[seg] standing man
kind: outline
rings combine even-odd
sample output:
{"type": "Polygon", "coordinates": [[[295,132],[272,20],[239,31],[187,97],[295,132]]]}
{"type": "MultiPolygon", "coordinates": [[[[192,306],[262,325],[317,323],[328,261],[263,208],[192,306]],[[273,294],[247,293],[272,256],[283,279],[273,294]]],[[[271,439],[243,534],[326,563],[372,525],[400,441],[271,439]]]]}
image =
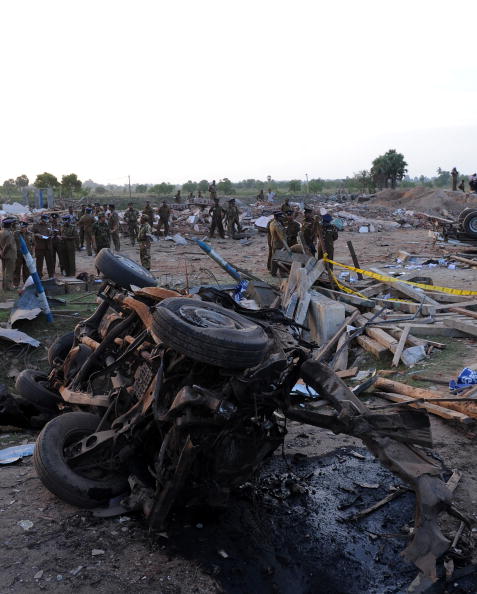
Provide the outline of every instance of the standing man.
{"type": "Polygon", "coordinates": [[[224,209],[219,205],[219,200],[216,196],[214,199],[214,204],[209,210],[209,214],[212,218],[211,221],[211,225],[209,233],[209,237],[213,239],[215,230],[217,228],[221,238],[225,238],[223,225],[224,209]]]}
{"type": "Polygon", "coordinates": [[[230,238],[233,238],[236,228],[239,233],[242,231],[239,220],[239,210],[235,203],[235,199],[233,198],[228,201],[229,205],[225,212],[226,221],[227,225],[227,232],[230,238]]]}
{"type": "Polygon", "coordinates": [[[139,244],[140,258],[141,265],[149,271],[151,267],[151,261],[150,250],[152,229],[149,223],[149,219],[147,215],[143,214],[140,221],[141,224],[139,230],[137,239],[139,244]]]}
{"type": "MultiPolygon", "coordinates": [[[[323,246],[325,250],[329,259],[333,261],[334,253],[334,243],[338,238],[338,231],[335,225],[332,224],[332,216],[328,213],[322,216],[322,223],[319,227],[318,234],[321,238],[324,245],[322,246],[320,241],[318,249],[318,260],[323,258],[323,246]]],[[[330,268],[334,268],[332,264],[329,264],[330,268]]]]}
{"type": "Polygon", "coordinates": [[[63,246],[61,238],[61,226],[58,213],[51,213],[52,231],[52,238],[53,258],[54,266],[53,270],[57,269],[56,268],[56,259],[58,256],[58,265],[60,272],[64,275],[65,267],[64,269],[63,252],[63,246]]]}
{"type": "Polygon", "coordinates": [[[19,229],[15,231],[17,250],[17,255],[13,280],[14,287],[20,286],[20,282],[25,283],[30,274],[28,267],[25,261],[21,250],[19,237],[22,236],[31,255],[34,256],[34,241],[33,234],[28,229],[29,222],[21,221],[19,229]]]}
{"type": "Polygon", "coordinates": [[[465,181],[466,180],[462,179],[460,185],[459,183],[458,189],[462,191],[463,192],[465,192],[465,181]]]}
{"type": "Polygon", "coordinates": [[[291,206],[289,203],[289,198],[287,197],[281,207],[282,212],[286,213],[291,210],[292,210],[291,206]]]}
{"type": "Polygon", "coordinates": [[[13,278],[17,254],[16,239],[15,241],[14,230],[16,219],[10,218],[5,218],[2,223],[2,229],[0,232],[0,258],[2,262],[2,289],[5,291],[9,291],[13,289],[13,278]]]}
{"type": "Polygon", "coordinates": [[[285,245],[286,239],[285,229],[283,225],[284,214],[282,211],[274,212],[274,219],[271,220],[267,227],[268,252],[267,267],[272,276],[276,276],[278,267],[273,261],[273,256],[276,250],[282,249],[285,245]]]}
{"type": "Polygon", "coordinates": [[[213,180],[208,189],[210,195],[210,199],[215,201],[217,198],[217,191],[216,184],[215,180],[213,180]]]}
{"type": "Polygon", "coordinates": [[[313,216],[313,212],[311,208],[305,206],[304,211],[304,222],[302,226],[301,232],[304,244],[306,248],[310,251],[313,256],[316,252],[317,226],[317,222],[313,216]]]}
{"type": "Polygon", "coordinates": [[[154,212],[152,207],[151,206],[149,201],[148,200],[142,214],[147,216],[149,224],[152,226],[154,222],[154,212]]]}
{"type": "Polygon", "coordinates": [[[475,173],[473,173],[470,178],[469,181],[470,191],[473,192],[477,192],[477,174],[475,173]]]}
{"type": "Polygon", "coordinates": [[[299,223],[294,219],[294,215],[292,210],[288,210],[286,213],[286,240],[289,247],[291,247],[296,244],[297,244],[298,240],[298,235],[300,231],[301,227],[299,223]]]}
{"type": "Polygon", "coordinates": [[[86,207],[84,216],[83,214],[78,223],[80,231],[80,237],[83,236],[83,242],[81,245],[82,247],[85,242],[88,256],[92,256],[92,239],[93,235],[92,230],[93,224],[95,223],[95,219],[92,213],[92,207],[86,207]]]}
{"type": "Polygon", "coordinates": [[[54,257],[52,243],[52,229],[49,224],[49,216],[45,214],[43,216],[42,214],[39,222],[33,225],[33,232],[35,244],[35,248],[36,266],[39,277],[41,278],[43,274],[43,263],[45,260],[47,270],[48,278],[52,278],[54,275],[54,257]]]}
{"type": "Polygon", "coordinates": [[[63,215],[63,224],[61,233],[62,249],[63,252],[62,257],[64,268],[64,274],[69,277],[76,276],[75,247],[77,238],[77,234],[75,226],[71,221],[70,215],[63,215]]]}
{"type": "Polygon", "coordinates": [[[457,186],[458,176],[459,174],[455,166],[452,170],[451,172],[452,180],[452,190],[455,191],[457,190],[457,186]]]}
{"type": "Polygon", "coordinates": [[[120,239],[119,230],[120,224],[119,217],[115,209],[115,204],[109,204],[110,214],[108,222],[109,223],[110,231],[114,246],[115,251],[120,251],[120,239]]]}
{"type": "Polygon", "coordinates": [[[256,197],[257,201],[262,202],[264,201],[264,193],[263,189],[260,189],[259,193],[256,197]]]}
{"type": "Polygon", "coordinates": [[[127,223],[128,227],[128,234],[130,238],[132,244],[134,247],[136,239],[138,230],[137,218],[138,220],[138,214],[139,214],[137,210],[133,208],[133,204],[129,202],[128,208],[125,212],[124,219],[127,223]]]}
{"type": "Polygon", "coordinates": [[[169,233],[169,225],[170,209],[166,201],[164,200],[158,210],[159,216],[159,220],[157,226],[157,232],[159,236],[161,230],[162,224],[164,227],[164,236],[167,236],[169,233]]]}
{"type": "Polygon", "coordinates": [[[271,188],[268,188],[267,197],[267,199],[269,203],[273,203],[274,202],[275,192],[272,191],[271,188]]]}
{"type": "Polygon", "coordinates": [[[181,191],[180,189],[176,191],[175,198],[175,202],[177,203],[181,203],[182,199],[181,195],[181,191]]]}
{"type": "Polygon", "coordinates": [[[111,240],[111,235],[109,226],[106,220],[105,213],[100,213],[98,217],[98,221],[93,224],[93,233],[95,244],[95,249],[97,255],[101,249],[106,248],[110,248],[111,240]]]}

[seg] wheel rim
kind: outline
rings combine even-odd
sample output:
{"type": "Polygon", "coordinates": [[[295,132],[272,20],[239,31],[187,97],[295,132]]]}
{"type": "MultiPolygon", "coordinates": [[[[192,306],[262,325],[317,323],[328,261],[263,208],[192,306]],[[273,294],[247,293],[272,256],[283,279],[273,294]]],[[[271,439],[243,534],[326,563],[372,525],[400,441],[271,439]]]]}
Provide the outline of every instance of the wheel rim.
{"type": "Polygon", "coordinates": [[[471,218],[468,224],[469,228],[469,230],[475,233],[477,233],[477,216],[475,216],[471,218]]]}
{"type": "Polygon", "coordinates": [[[195,326],[213,329],[240,329],[244,328],[244,324],[242,324],[228,316],[222,314],[218,312],[201,307],[190,305],[185,305],[180,307],[179,311],[180,317],[195,326]]]}

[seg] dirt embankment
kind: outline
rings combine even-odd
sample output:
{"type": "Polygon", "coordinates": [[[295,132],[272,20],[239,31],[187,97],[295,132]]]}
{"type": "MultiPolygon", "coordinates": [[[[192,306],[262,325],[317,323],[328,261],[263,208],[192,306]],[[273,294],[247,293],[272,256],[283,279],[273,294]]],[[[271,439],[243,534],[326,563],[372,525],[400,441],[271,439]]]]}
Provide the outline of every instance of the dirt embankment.
{"type": "Polygon", "coordinates": [[[465,207],[475,206],[477,209],[477,194],[464,192],[430,188],[420,186],[410,189],[385,189],[378,193],[372,203],[397,209],[401,208],[444,217],[457,216],[465,207]]]}

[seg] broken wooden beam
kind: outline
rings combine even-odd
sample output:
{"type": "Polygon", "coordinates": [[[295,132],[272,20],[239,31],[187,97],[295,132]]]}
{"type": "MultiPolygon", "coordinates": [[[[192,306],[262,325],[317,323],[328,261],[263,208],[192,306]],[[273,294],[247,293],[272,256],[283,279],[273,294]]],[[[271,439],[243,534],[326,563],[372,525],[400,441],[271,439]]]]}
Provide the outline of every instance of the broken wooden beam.
{"type": "Polygon", "coordinates": [[[399,339],[398,345],[397,345],[392,362],[392,366],[395,367],[399,366],[400,359],[403,351],[410,331],[410,326],[406,324],[399,339]]]}
{"type": "Polygon", "coordinates": [[[425,408],[430,413],[447,420],[451,420],[466,424],[471,424],[475,422],[472,418],[465,414],[430,402],[414,402],[415,399],[411,397],[396,393],[378,391],[373,394],[393,402],[402,403],[410,403],[409,406],[416,408],[425,408]]]}
{"type": "Polygon", "coordinates": [[[346,318],[344,322],[334,335],[327,343],[320,347],[314,357],[315,360],[319,361],[323,359],[329,355],[338,341],[341,335],[346,332],[347,326],[352,324],[359,314],[359,310],[350,315],[350,317],[346,318]]]}
{"type": "Polygon", "coordinates": [[[383,359],[388,351],[388,349],[380,344],[376,341],[368,336],[361,335],[356,338],[356,340],[363,349],[372,354],[379,360],[383,359]]]}
{"type": "Polygon", "coordinates": [[[456,330],[470,336],[477,337],[477,325],[475,324],[464,322],[458,320],[452,319],[447,319],[443,320],[443,323],[447,328],[456,330]]]}

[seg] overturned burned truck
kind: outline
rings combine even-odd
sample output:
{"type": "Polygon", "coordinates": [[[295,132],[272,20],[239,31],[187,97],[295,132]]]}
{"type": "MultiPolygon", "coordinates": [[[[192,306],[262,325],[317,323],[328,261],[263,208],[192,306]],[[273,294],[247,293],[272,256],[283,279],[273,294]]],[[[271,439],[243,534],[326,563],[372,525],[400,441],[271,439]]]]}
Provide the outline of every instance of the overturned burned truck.
{"type": "Polygon", "coordinates": [[[435,560],[449,547],[437,524],[438,513],[450,506],[451,495],[441,477],[442,468],[419,447],[431,445],[428,415],[424,411],[390,406],[389,410],[370,411],[329,367],[313,359],[313,346],[300,340],[300,330],[277,309],[247,310],[224,292],[204,287],[195,295],[184,296],[156,286],[150,274],[132,261],[102,249],[95,262],[106,278],[98,293],[101,302],[95,313],[53,344],[48,352],[52,371],[47,376],[26,370],[18,377],[17,389],[56,416],[39,433],[33,463],[44,486],[70,504],[88,508],[106,504],[112,498],[122,495],[122,505],[128,510],[142,510],[152,528],[163,528],[173,507],[198,504],[225,506],[231,490],[249,480],[263,462],[284,441],[288,419],[359,437],[380,461],[407,482],[416,491],[416,530],[405,554],[429,579],[435,579],[435,560]],[[327,400],[335,410],[334,414],[322,414],[308,406],[303,395],[297,395],[291,390],[300,378],[327,400]]]}

